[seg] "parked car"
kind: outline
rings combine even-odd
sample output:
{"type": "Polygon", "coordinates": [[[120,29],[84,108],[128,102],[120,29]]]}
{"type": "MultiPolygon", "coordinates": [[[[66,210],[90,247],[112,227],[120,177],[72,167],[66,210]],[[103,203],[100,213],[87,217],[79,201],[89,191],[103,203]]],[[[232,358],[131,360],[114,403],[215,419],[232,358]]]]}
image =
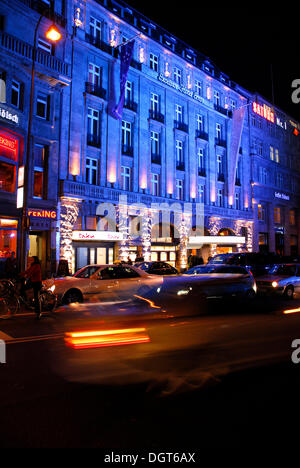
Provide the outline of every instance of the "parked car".
{"type": "Polygon", "coordinates": [[[146,262],[136,263],[135,266],[140,269],[147,272],[147,273],[157,275],[174,275],[178,274],[178,270],[172,266],[168,263],[166,262],[155,261],[151,262],[146,262]]]}
{"type": "Polygon", "coordinates": [[[199,284],[207,297],[214,296],[228,297],[233,296],[238,296],[251,298],[255,297],[257,288],[256,286],[256,282],[252,274],[247,268],[234,265],[218,265],[209,264],[196,266],[185,272],[182,276],[193,276],[202,278],[204,282],[199,284]]]}
{"type": "Polygon", "coordinates": [[[254,277],[261,276],[267,274],[270,269],[275,264],[279,263],[284,262],[284,259],[277,255],[273,253],[256,253],[246,252],[240,253],[229,253],[216,255],[216,256],[209,260],[208,264],[223,264],[243,266],[250,270],[254,277]]]}
{"type": "Polygon", "coordinates": [[[300,291],[300,264],[287,263],[285,264],[279,264],[275,265],[270,269],[268,274],[259,278],[257,282],[258,293],[269,294],[275,294],[282,295],[290,299],[293,299],[294,293],[300,291]]]}
{"type": "Polygon", "coordinates": [[[88,265],[79,270],[72,276],[52,279],[45,281],[47,286],[55,286],[55,293],[58,297],[59,303],[67,304],[75,302],[81,302],[88,297],[94,296],[98,300],[108,300],[118,298],[127,298],[132,294],[139,294],[143,293],[148,289],[161,283],[162,279],[148,273],[130,265],[123,264],[121,265],[88,265]]]}

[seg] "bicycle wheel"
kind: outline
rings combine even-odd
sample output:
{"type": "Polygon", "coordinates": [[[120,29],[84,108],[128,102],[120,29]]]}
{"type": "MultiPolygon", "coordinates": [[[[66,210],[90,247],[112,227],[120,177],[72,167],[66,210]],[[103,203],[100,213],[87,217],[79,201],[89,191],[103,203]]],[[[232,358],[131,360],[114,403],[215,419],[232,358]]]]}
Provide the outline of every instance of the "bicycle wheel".
{"type": "Polygon", "coordinates": [[[46,291],[48,290],[41,292],[39,297],[40,301],[41,309],[43,311],[49,311],[53,312],[55,309],[57,305],[57,298],[55,294],[50,291],[46,291]]]}
{"type": "Polygon", "coordinates": [[[12,282],[10,280],[4,279],[0,281],[0,297],[6,297],[13,294],[13,290],[14,286],[12,282]]]}
{"type": "Polygon", "coordinates": [[[0,316],[10,316],[15,314],[18,312],[20,305],[18,299],[14,296],[9,296],[4,298],[0,298],[0,316]]]}

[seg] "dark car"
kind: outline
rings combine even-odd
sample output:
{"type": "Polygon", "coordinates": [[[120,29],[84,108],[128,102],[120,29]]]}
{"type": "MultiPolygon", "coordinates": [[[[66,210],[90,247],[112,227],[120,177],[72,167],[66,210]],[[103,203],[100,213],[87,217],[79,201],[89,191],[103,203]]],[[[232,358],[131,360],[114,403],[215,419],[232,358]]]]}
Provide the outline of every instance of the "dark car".
{"type": "Polygon", "coordinates": [[[178,270],[166,262],[155,261],[153,262],[146,262],[136,263],[134,266],[150,274],[161,275],[176,275],[178,274],[178,270]]]}
{"type": "Polygon", "coordinates": [[[267,274],[274,264],[282,263],[282,258],[276,254],[270,253],[271,254],[257,253],[244,252],[242,253],[233,253],[221,254],[217,255],[210,260],[207,264],[222,265],[222,264],[243,266],[250,270],[254,277],[261,276],[267,274]]]}

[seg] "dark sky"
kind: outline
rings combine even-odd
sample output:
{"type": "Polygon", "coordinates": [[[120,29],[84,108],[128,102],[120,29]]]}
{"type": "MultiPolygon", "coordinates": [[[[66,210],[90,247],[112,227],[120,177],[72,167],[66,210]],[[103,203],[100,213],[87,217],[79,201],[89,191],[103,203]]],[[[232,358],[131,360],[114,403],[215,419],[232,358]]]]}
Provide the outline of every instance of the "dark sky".
{"type": "Polygon", "coordinates": [[[274,104],[296,119],[300,122],[300,104],[294,104],[291,99],[292,89],[291,84],[293,80],[300,79],[300,19],[296,8],[290,5],[285,7],[282,0],[277,11],[273,4],[268,7],[265,3],[241,2],[238,7],[226,2],[226,7],[217,7],[215,2],[185,1],[157,0],[144,1],[138,0],[129,0],[125,2],[162,27],[200,52],[206,55],[225,73],[234,81],[251,91],[257,91],[271,102],[274,93],[274,104]],[[273,72],[273,92],[272,89],[271,68],[273,72]],[[208,8],[209,3],[213,4],[214,8],[208,8]]]}

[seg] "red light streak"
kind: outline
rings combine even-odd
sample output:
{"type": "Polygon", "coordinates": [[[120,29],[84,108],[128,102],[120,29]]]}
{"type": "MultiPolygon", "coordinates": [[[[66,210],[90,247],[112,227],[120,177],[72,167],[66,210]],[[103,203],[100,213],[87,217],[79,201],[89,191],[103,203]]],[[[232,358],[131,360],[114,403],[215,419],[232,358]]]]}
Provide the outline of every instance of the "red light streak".
{"type": "Polygon", "coordinates": [[[103,330],[76,332],[72,332],[66,333],[65,339],[66,345],[71,347],[74,349],[82,349],[102,347],[144,343],[151,342],[145,328],[133,328],[131,329],[103,330]]]}

